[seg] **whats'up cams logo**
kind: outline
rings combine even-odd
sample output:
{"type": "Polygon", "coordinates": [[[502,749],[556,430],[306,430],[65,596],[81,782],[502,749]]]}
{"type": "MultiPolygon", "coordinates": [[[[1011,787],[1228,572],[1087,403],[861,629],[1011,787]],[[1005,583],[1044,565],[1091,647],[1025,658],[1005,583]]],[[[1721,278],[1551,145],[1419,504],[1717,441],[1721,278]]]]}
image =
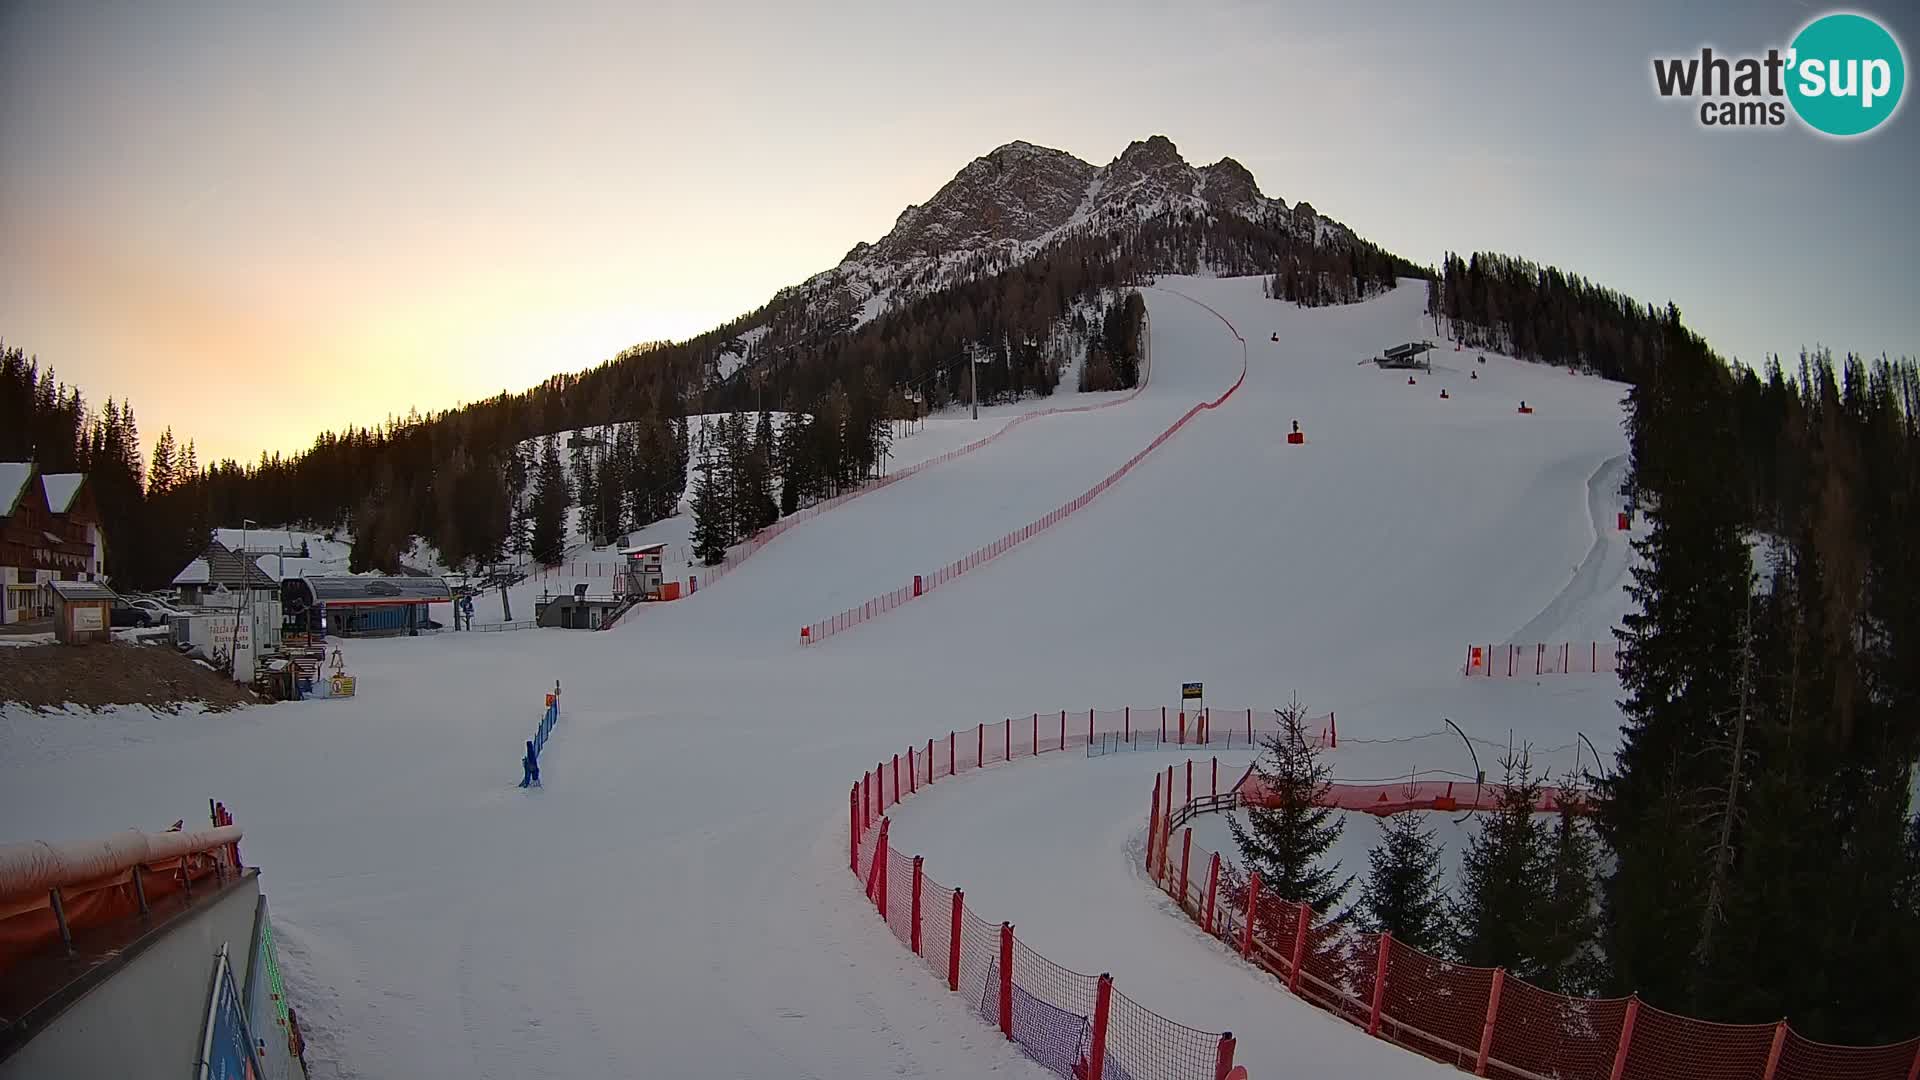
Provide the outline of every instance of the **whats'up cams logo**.
{"type": "Polygon", "coordinates": [[[1802,26],[1786,49],[1769,48],[1764,56],[1724,56],[1705,46],[1697,56],[1653,59],[1654,86],[1661,97],[1697,99],[1699,123],[1708,128],[1747,127],[1782,127],[1788,123],[1788,106],[1805,125],[1824,135],[1843,138],[1867,134],[1884,124],[1898,109],[1904,90],[1904,58],[1899,42],[1875,19],[1852,13],[1830,13],[1802,26]]]}

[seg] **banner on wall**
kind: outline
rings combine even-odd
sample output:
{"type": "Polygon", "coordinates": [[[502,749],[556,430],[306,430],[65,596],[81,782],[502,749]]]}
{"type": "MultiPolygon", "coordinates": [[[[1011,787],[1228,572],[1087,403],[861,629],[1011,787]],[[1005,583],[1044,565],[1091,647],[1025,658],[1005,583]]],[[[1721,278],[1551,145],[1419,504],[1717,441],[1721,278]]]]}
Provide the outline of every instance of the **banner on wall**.
{"type": "Polygon", "coordinates": [[[244,1004],[235,983],[226,945],[224,942],[217,958],[215,973],[203,1035],[201,1059],[196,1076],[201,1080],[261,1080],[262,1072],[247,1025],[244,1004]]]}

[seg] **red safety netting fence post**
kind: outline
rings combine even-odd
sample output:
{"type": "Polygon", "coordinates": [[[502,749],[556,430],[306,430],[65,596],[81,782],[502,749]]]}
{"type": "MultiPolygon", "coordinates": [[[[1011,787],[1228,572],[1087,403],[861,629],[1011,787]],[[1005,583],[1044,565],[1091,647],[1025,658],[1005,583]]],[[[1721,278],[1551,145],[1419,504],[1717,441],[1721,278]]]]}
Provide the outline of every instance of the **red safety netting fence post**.
{"type": "Polygon", "coordinates": [[[1640,1009],[1640,1001],[1636,994],[1629,998],[1617,1045],[1617,1049],[1610,1073],[1610,1080],[1622,1080],[1631,1046],[1633,1032],[1640,1009]]]}
{"type": "Polygon", "coordinates": [[[1191,806],[1193,799],[1193,761],[1190,757],[1186,762],[1185,775],[1185,806],[1191,806]]]}
{"type": "Polygon", "coordinates": [[[1087,1066],[1085,1075],[1090,1078],[1104,1078],[1105,1049],[1111,1008],[1112,981],[1110,974],[1102,973],[1097,980],[1095,1007],[1091,1025],[1089,1048],[1085,1060],[1087,1066]]]}
{"type": "Polygon", "coordinates": [[[1762,1074],[1761,1080],[1774,1080],[1777,1072],[1787,1033],[1787,1021],[1783,1019],[1776,1023],[1766,1062],[1762,1074]]]}
{"type": "Polygon", "coordinates": [[[1376,938],[1377,951],[1374,982],[1367,1031],[1370,1036],[1378,1037],[1385,989],[1392,937],[1390,931],[1383,931],[1376,938]]]}
{"type": "Polygon", "coordinates": [[[855,783],[850,793],[850,867],[853,873],[858,874],[858,853],[861,831],[860,785],[855,783]]]}
{"type": "Polygon", "coordinates": [[[1204,905],[1204,928],[1210,934],[1215,933],[1214,917],[1219,876],[1220,858],[1218,852],[1211,853],[1204,905]]]}
{"type": "Polygon", "coordinates": [[[1217,1053],[1214,1080],[1229,1080],[1235,1071],[1234,1060],[1236,1044],[1233,1034],[1229,1031],[1220,1036],[1217,1053]]]}
{"type": "Polygon", "coordinates": [[[963,947],[964,899],[963,889],[954,888],[951,899],[950,932],[947,979],[950,991],[958,992],[963,947]]]}
{"type": "Polygon", "coordinates": [[[914,760],[914,748],[910,746],[907,752],[908,774],[908,789],[910,793],[917,791],[917,771],[914,760]]]}
{"type": "Polygon", "coordinates": [[[1062,709],[1060,715],[1059,750],[1064,751],[1066,747],[1066,721],[1067,717],[1066,710],[1062,709]]]}
{"type": "Polygon", "coordinates": [[[1211,769],[1210,796],[1217,798],[1219,793],[1218,786],[1218,760],[1216,755],[1212,760],[1211,769]]]}
{"type": "Polygon", "coordinates": [[[893,797],[893,802],[897,803],[900,799],[900,762],[899,755],[895,754],[892,759],[893,797]]]}
{"type": "Polygon", "coordinates": [[[957,772],[956,749],[956,732],[950,729],[949,742],[949,775],[954,776],[957,772]]]}
{"type": "Polygon", "coordinates": [[[1149,835],[1147,839],[1146,850],[1145,867],[1150,877],[1154,877],[1154,853],[1157,846],[1156,842],[1161,815],[1160,810],[1160,779],[1157,773],[1152,798],[1149,821],[1149,835]]]}
{"type": "Polygon", "coordinates": [[[1179,889],[1176,899],[1184,913],[1188,888],[1189,868],[1192,844],[1192,828],[1189,826],[1183,830],[1183,840],[1179,882],[1179,889]]]}
{"type": "Polygon", "coordinates": [[[1162,887],[1166,886],[1170,872],[1170,855],[1173,808],[1171,799],[1174,783],[1174,768],[1169,765],[1166,774],[1166,795],[1162,805],[1162,813],[1163,817],[1160,836],[1160,847],[1158,858],[1162,887]]]}
{"type": "Polygon", "coordinates": [[[1012,1030],[1013,944],[1014,940],[1013,929],[1011,923],[1003,922],[1000,929],[1000,953],[998,997],[998,1015],[1001,1032],[1009,1039],[1013,1039],[1012,1030]]]}
{"type": "MultiPolygon", "coordinates": [[[[883,905],[884,875],[882,868],[885,862],[888,837],[889,819],[882,817],[880,831],[876,843],[872,863],[869,868],[865,889],[866,897],[877,905],[883,905]]],[[[884,916],[884,906],[881,909],[884,916]]]]}
{"type": "Polygon", "coordinates": [[[1480,1077],[1485,1077],[1499,1011],[1499,1005],[1504,983],[1505,968],[1496,968],[1494,972],[1488,1000],[1482,1035],[1477,1054],[1474,1075],[1480,1077]]]}
{"type": "Polygon", "coordinates": [[[1297,906],[1296,919],[1296,937],[1291,958],[1288,985],[1289,991],[1297,995],[1299,991],[1307,937],[1312,919],[1311,907],[1304,901],[1300,901],[1297,906]]]}
{"type": "Polygon", "coordinates": [[[912,861],[911,916],[911,950],[916,955],[922,955],[922,910],[923,856],[915,855],[912,861]]]}

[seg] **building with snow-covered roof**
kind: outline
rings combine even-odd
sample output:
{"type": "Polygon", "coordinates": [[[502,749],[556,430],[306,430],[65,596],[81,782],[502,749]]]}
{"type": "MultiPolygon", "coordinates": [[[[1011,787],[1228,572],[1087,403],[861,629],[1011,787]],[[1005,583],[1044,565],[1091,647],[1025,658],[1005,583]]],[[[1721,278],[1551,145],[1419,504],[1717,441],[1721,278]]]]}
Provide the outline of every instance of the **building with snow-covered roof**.
{"type": "Polygon", "coordinates": [[[92,581],[103,575],[105,544],[100,518],[84,473],[42,473],[32,462],[0,462],[0,590],[0,622],[13,623],[51,614],[55,601],[45,584],[55,580],[92,581]]]}
{"type": "MultiPolygon", "coordinates": [[[[189,605],[234,606],[236,598],[243,599],[245,590],[251,589],[265,598],[277,598],[279,594],[277,579],[257,565],[255,560],[245,558],[216,538],[210,541],[206,549],[173,577],[172,584],[179,588],[182,603],[189,605]]],[[[261,557],[271,564],[273,557],[261,557]]]]}
{"type": "Polygon", "coordinates": [[[334,635],[416,634],[423,629],[439,628],[430,617],[431,604],[451,604],[453,597],[445,578],[434,576],[314,575],[286,578],[280,582],[286,632],[307,634],[315,638],[334,635]]]}

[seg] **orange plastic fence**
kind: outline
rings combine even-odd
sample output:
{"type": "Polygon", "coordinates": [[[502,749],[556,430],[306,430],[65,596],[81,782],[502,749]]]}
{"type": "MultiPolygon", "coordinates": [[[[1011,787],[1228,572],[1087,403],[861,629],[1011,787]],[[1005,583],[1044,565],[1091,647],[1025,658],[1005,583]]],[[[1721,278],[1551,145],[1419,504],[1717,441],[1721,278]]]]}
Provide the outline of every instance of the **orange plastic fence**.
{"type": "MultiPolygon", "coordinates": [[[[1246,1074],[1234,1066],[1234,1036],[1191,1028],[1155,1013],[1130,999],[1109,980],[1064,968],[1028,947],[1008,924],[985,920],[966,904],[964,893],[933,880],[923,860],[891,847],[885,812],[903,798],[960,773],[1050,752],[1087,748],[1091,740],[1149,716],[1156,734],[1163,709],[1155,709],[1077,710],[1037,713],[947,734],[881,760],[851,788],[849,806],[849,868],[895,937],[920,957],[986,1023],[998,1028],[1036,1062],[1068,1080],[1098,1075],[1103,1080],[1221,1080],[1246,1074]],[[1102,728],[1103,716],[1116,722],[1116,728],[1102,728]]],[[[1202,715],[1189,718],[1194,739],[1202,737],[1202,715]]],[[[1252,724],[1253,710],[1240,710],[1240,720],[1252,724]]]]}
{"type": "MultiPolygon", "coordinates": [[[[240,865],[237,841],[209,845],[206,849],[153,860],[86,882],[65,885],[46,893],[0,906],[0,976],[29,957],[60,948],[62,916],[69,933],[76,933],[139,916],[145,906],[236,872],[240,865]],[[59,894],[59,911],[54,910],[54,892],[59,894]]],[[[234,824],[224,805],[215,804],[212,823],[216,826],[234,824]]]]}
{"type": "Polygon", "coordinates": [[[1913,1080],[1920,1075],[1920,1037],[1882,1046],[1836,1046],[1803,1039],[1784,1022],[1772,1024],[1722,1024],[1678,1016],[1633,999],[1574,998],[1546,991],[1495,969],[1472,967],[1433,957],[1386,936],[1317,921],[1305,906],[1277,903],[1237,870],[1228,858],[1194,844],[1184,823],[1199,813],[1228,809],[1237,801],[1232,796],[1156,801],[1149,823],[1148,873],[1197,924],[1279,979],[1290,991],[1381,1038],[1476,1075],[1514,1080],[1913,1080]],[[1180,887],[1179,865],[1209,867],[1217,857],[1223,869],[1215,906],[1206,905],[1205,885],[1180,887]]]}
{"type": "Polygon", "coordinates": [[[1618,672],[1618,655],[1616,642],[1595,640],[1580,642],[1468,645],[1463,673],[1469,677],[1527,677],[1551,674],[1596,674],[1618,672]]]}
{"type": "Polygon", "coordinates": [[[928,574],[918,575],[909,583],[801,629],[801,641],[809,645],[850,629],[898,607],[1002,555],[1081,510],[1123,478],[1200,413],[1220,407],[1243,385],[1247,373],[1245,341],[1220,312],[1196,300],[1225,323],[1241,345],[1244,363],[1239,377],[1218,398],[1194,405],[1141,450],[1084,493],[1034,521],[928,574]]]}

